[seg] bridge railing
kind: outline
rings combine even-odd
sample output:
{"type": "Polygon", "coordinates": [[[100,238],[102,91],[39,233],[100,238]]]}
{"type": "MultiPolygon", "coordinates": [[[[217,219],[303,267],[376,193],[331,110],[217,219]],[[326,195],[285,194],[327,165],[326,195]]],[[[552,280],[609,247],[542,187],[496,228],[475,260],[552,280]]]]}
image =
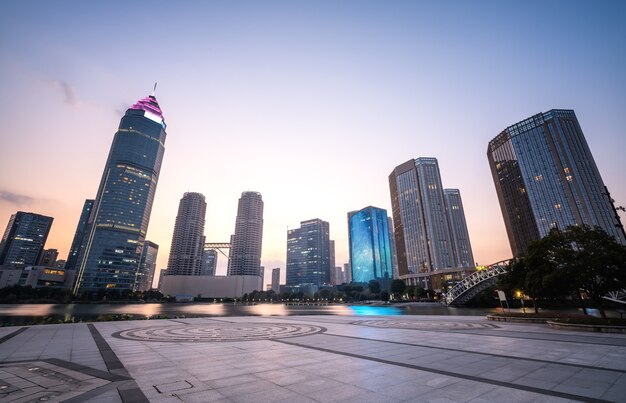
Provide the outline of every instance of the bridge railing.
{"type": "Polygon", "coordinates": [[[509,261],[503,261],[491,265],[486,269],[477,271],[463,279],[447,292],[445,301],[448,305],[452,304],[471,291],[482,285],[486,285],[491,283],[491,280],[498,276],[507,272],[508,264],[509,261]]]}

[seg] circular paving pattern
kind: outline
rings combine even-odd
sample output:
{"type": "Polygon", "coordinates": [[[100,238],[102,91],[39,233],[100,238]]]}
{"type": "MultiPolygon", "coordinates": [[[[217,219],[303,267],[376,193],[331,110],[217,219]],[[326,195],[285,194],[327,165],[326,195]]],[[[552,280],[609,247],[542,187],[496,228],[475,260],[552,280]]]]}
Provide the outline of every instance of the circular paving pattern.
{"type": "Polygon", "coordinates": [[[498,328],[498,326],[491,324],[464,322],[423,321],[418,321],[397,319],[399,320],[365,320],[352,322],[352,324],[357,325],[382,328],[417,329],[415,330],[456,330],[479,329],[491,329],[498,328]]]}
{"type": "Polygon", "coordinates": [[[170,342],[233,342],[257,340],[277,339],[310,335],[325,332],[327,328],[303,324],[277,324],[255,323],[211,323],[209,324],[161,326],[153,326],[126,330],[114,333],[112,336],[116,338],[139,341],[170,342]]]}

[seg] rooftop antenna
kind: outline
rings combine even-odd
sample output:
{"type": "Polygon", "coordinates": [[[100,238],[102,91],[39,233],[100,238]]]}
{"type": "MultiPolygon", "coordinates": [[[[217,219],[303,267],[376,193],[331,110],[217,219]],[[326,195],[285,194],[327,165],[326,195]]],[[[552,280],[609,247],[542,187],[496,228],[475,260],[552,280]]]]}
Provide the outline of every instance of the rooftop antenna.
{"type": "Polygon", "coordinates": [[[157,86],[157,82],[155,82],[152,94],[151,95],[153,98],[155,95],[156,88],[157,86]]]}

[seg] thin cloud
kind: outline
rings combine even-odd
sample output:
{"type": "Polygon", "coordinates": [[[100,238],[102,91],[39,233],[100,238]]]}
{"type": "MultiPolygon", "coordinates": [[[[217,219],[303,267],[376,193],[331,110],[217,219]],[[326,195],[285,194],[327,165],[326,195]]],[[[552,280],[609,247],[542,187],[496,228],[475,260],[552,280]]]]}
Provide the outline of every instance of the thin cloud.
{"type": "Polygon", "coordinates": [[[24,195],[13,193],[8,191],[0,190],[0,201],[4,201],[16,205],[26,205],[31,204],[34,200],[31,196],[24,195]]]}
{"type": "Polygon", "coordinates": [[[64,103],[74,108],[79,108],[82,104],[75,91],[73,86],[67,82],[62,80],[54,80],[51,84],[63,97],[64,103]]]}

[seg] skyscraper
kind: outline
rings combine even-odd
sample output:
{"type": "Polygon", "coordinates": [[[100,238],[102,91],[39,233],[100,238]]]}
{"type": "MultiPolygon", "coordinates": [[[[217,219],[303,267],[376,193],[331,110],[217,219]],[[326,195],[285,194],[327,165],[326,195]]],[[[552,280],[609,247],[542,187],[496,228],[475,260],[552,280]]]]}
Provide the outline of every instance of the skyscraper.
{"type": "Polygon", "coordinates": [[[387,210],[369,206],[357,211],[348,212],[349,250],[353,282],[367,283],[371,280],[382,280],[388,285],[389,281],[393,276],[393,267],[391,243],[389,237],[387,210]]]}
{"type": "Polygon", "coordinates": [[[517,257],[524,255],[530,243],[545,236],[554,228],[563,229],[572,225],[599,226],[621,243],[626,245],[626,240],[622,226],[573,110],[553,110],[544,113],[540,113],[513,125],[504,130],[489,143],[487,154],[513,255],[517,257]]]}
{"type": "MultiPolygon", "coordinates": [[[[390,188],[398,269],[398,275],[407,279],[420,279],[426,281],[429,276],[438,271],[463,267],[467,260],[467,256],[462,260],[455,254],[457,237],[453,236],[451,222],[455,227],[466,227],[462,209],[447,209],[437,160],[433,158],[418,158],[406,162],[396,167],[389,177],[390,188]]],[[[463,243],[462,250],[467,249],[471,256],[471,247],[468,239],[463,236],[459,238],[463,243]]],[[[460,203],[460,193],[457,198],[451,195],[450,201],[455,200],[460,203]]],[[[474,267],[472,262],[469,267],[474,267]]]]}
{"type": "Polygon", "coordinates": [[[78,259],[80,254],[80,249],[82,245],[89,218],[95,201],[92,199],[87,199],[84,203],[82,211],[78,222],[76,231],[68,254],[68,257],[65,268],[68,270],[75,270],[78,263],[78,259]]]}
{"type": "Polygon", "coordinates": [[[215,276],[216,272],[217,261],[218,255],[217,250],[209,248],[204,248],[203,261],[201,275],[206,276],[215,276]]]}
{"type": "Polygon", "coordinates": [[[393,271],[393,278],[395,279],[399,278],[398,269],[397,255],[395,243],[394,227],[393,220],[389,215],[388,220],[389,238],[391,246],[392,263],[393,271]]]}
{"type": "Polygon", "coordinates": [[[272,273],[271,290],[275,292],[275,293],[279,293],[280,291],[280,268],[273,268],[272,273]]]}
{"type": "Polygon", "coordinates": [[[456,265],[462,267],[473,267],[475,264],[471,246],[462,201],[459,189],[444,189],[444,194],[447,214],[449,219],[450,231],[453,243],[456,265]]]}
{"type": "Polygon", "coordinates": [[[260,193],[256,192],[247,191],[242,193],[241,197],[238,202],[238,206],[235,229],[235,233],[231,238],[231,247],[229,253],[229,257],[227,275],[252,275],[259,276],[262,245],[263,221],[263,201],[260,193]]]}
{"type": "Polygon", "coordinates": [[[206,206],[205,198],[201,193],[186,192],[180,201],[173,234],[167,270],[167,275],[201,275],[202,273],[205,238],[204,233],[206,206]]]}
{"type": "Polygon", "coordinates": [[[149,291],[152,287],[154,276],[156,269],[156,263],[159,245],[156,244],[148,240],[146,240],[142,251],[137,278],[137,291],[149,291]]]}
{"type": "Polygon", "coordinates": [[[33,213],[19,211],[11,216],[3,236],[0,242],[0,265],[27,266],[37,264],[41,257],[45,243],[53,221],[52,217],[42,215],[33,213]]]}
{"type": "Polygon", "coordinates": [[[74,293],[91,292],[102,289],[134,290],[137,286],[137,275],[164,152],[164,144],[166,139],[165,124],[162,112],[155,97],[152,95],[139,101],[127,110],[114,137],[91,214],[87,226],[80,253],[77,277],[74,293]]]}
{"type": "Polygon", "coordinates": [[[58,250],[56,249],[44,249],[38,262],[38,265],[43,266],[54,267],[56,264],[58,256],[58,250]]]}
{"type": "Polygon", "coordinates": [[[287,237],[286,286],[319,286],[330,284],[330,254],[329,223],[320,219],[311,219],[313,220],[302,221],[300,228],[288,230],[287,237]]]}

